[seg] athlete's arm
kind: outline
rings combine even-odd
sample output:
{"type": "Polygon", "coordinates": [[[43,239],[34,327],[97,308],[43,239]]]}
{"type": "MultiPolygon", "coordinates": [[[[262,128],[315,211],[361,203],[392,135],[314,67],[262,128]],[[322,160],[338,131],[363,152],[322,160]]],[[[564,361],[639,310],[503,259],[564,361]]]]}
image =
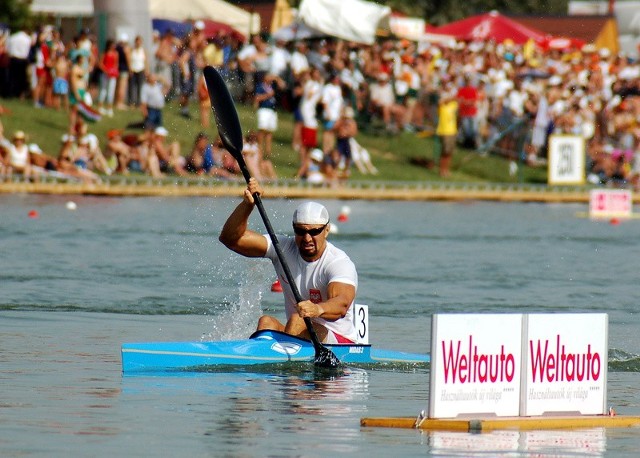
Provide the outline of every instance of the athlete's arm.
{"type": "Polygon", "coordinates": [[[239,204],[226,221],[220,234],[219,239],[226,247],[244,256],[251,257],[263,257],[266,253],[268,247],[266,238],[263,235],[248,229],[248,219],[255,205],[253,194],[255,193],[262,194],[262,190],[255,179],[251,178],[244,192],[243,201],[239,204]]]}
{"type": "Polygon", "coordinates": [[[304,318],[305,317],[313,318],[318,317],[322,318],[328,321],[335,321],[346,316],[349,308],[355,299],[356,289],[353,285],[339,282],[333,282],[328,285],[328,298],[326,301],[316,304],[308,300],[300,302],[297,306],[299,315],[304,318]]]}

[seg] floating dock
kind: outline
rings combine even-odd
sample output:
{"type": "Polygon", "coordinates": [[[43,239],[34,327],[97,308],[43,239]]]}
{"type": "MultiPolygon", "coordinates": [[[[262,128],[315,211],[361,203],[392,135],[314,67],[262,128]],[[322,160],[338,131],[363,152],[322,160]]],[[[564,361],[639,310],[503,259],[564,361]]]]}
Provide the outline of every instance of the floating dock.
{"type": "Polygon", "coordinates": [[[583,416],[557,416],[535,417],[502,417],[467,419],[432,419],[428,418],[420,419],[407,417],[391,418],[361,418],[361,426],[366,427],[405,428],[432,431],[483,432],[502,430],[519,430],[523,431],[538,430],[579,429],[600,427],[609,428],[621,428],[640,427],[640,417],[632,416],[587,415],[583,416]]]}
{"type": "MultiPolygon", "coordinates": [[[[357,199],[415,201],[453,201],[474,200],[508,202],[577,203],[589,203],[590,188],[586,186],[551,186],[536,184],[419,182],[398,182],[352,181],[336,187],[311,185],[303,181],[283,179],[264,183],[266,198],[311,198],[353,200],[357,199]]],[[[46,177],[37,182],[23,181],[18,177],[0,182],[0,193],[26,193],[60,195],[129,196],[156,196],[179,197],[197,196],[220,197],[239,197],[246,185],[242,180],[225,181],[211,178],[194,178],[168,177],[156,179],[144,176],[112,176],[102,178],[101,183],[83,183],[46,177]]],[[[640,192],[633,196],[634,202],[640,203],[640,192]]]]}

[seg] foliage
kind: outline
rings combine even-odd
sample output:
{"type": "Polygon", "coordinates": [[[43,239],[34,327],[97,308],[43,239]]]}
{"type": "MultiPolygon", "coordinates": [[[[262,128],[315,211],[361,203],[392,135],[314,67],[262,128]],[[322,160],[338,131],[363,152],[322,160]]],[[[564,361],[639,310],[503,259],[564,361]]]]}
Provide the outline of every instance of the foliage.
{"type": "Polygon", "coordinates": [[[506,15],[529,14],[551,15],[566,14],[569,0],[388,0],[377,2],[390,6],[394,11],[398,11],[411,16],[424,18],[430,25],[440,25],[474,15],[496,10],[506,15]]]}
{"type": "Polygon", "coordinates": [[[0,23],[6,24],[13,31],[25,27],[29,27],[32,25],[30,8],[31,2],[30,0],[0,0],[0,23]]]}

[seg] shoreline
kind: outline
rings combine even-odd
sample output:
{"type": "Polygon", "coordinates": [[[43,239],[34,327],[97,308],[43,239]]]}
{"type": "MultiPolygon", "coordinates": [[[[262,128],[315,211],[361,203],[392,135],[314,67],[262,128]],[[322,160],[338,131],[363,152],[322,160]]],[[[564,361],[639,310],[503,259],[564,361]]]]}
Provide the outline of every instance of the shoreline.
{"type": "MultiPolygon", "coordinates": [[[[264,182],[265,198],[316,198],[346,200],[449,201],[479,200],[501,202],[580,203],[589,203],[590,188],[585,186],[554,186],[523,184],[416,182],[350,182],[343,186],[334,188],[323,186],[315,186],[292,180],[281,180],[270,183],[264,182]]],[[[152,179],[145,177],[116,177],[97,184],[44,180],[40,182],[10,181],[0,182],[0,194],[19,193],[59,195],[79,195],[135,197],[150,197],[154,196],[175,197],[239,197],[245,185],[244,181],[164,179],[152,179]]],[[[633,203],[640,203],[640,193],[633,193],[633,203]]]]}

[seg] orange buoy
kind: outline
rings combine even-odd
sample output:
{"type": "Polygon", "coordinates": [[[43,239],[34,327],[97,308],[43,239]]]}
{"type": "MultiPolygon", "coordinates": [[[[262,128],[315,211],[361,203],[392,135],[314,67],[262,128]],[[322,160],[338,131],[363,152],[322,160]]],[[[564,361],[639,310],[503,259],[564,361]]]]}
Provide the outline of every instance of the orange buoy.
{"type": "Polygon", "coordinates": [[[612,225],[618,225],[620,224],[620,220],[617,218],[611,218],[610,223],[612,225]]]}
{"type": "Polygon", "coordinates": [[[348,221],[348,215],[344,213],[340,213],[337,219],[339,223],[340,222],[344,222],[348,221]]]}
{"type": "Polygon", "coordinates": [[[271,287],[271,291],[274,292],[282,292],[283,290],[281,285],[278,279],[277,279],[272,283],[271,287]]]}
{"type": "Polygon", "coordinates": [[[30,212],[29,210],[28,217],[34,219],[35,219],[39,217],[39,214],[37,210],[31,210],[30,212]]]}

